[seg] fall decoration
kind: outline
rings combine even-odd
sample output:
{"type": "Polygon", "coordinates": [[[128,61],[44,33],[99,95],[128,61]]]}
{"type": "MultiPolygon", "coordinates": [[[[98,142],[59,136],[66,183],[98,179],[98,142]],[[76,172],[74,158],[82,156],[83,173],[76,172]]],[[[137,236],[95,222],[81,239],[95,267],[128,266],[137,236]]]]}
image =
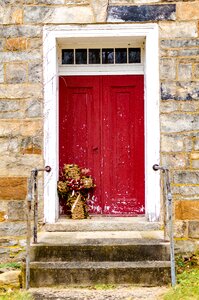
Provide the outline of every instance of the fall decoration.
{"type": "Polygon", "coordinates": [[[59,196],[66,200],[67,206],[69,207],[72,219],[83,219],[88,217],[87,201],[88,199],[89,193],[95,186],[92,178],[89,174],[89,169],[80,169],[78,165],[74,164],[65,164],[60,174],[60,179],[58,182],[58,192],[59,196]]]}

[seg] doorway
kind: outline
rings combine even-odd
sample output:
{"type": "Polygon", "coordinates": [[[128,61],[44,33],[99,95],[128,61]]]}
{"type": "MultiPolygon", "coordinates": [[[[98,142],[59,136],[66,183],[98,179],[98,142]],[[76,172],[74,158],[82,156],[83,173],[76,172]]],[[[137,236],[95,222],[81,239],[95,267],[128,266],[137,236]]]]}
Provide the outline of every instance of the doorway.
{"type": "Polygon", "coordinates": [[[114,216],[135,216],[145,214],[144,151],[144,75],[99,75],[97,76],[59,76],[59,167],[62,168],[64,164],[77,164],[83,168],[89,168],[95,181],[96,187],[94,194],[90,202],[90,214],[98,214],[114,216]]]}

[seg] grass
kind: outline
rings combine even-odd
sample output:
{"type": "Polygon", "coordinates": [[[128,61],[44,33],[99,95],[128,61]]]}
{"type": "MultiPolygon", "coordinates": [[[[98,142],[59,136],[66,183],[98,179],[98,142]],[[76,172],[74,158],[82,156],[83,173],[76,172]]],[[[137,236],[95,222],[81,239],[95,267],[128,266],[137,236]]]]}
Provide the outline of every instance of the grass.
{"type": "Polygon", "coordinates": [[[177,285],[173,288],[165,295],[163,299],[166,300],[199,300],[199,253],[197,253],[190,256],[186,255],[187,256],[178,256],[176,260],[177,278],[177,285]]]}
{"type": "Polygon", "coordinates": [[[33,300],[33,298],[31,294],[26,291],[9,291],[5,293],[0,293],[0,300],[33,300]]]}
{"type": "Polygon", "coordinates": [[[20,263],[16,262],[12,262],[8,263],[1,263],[0,265],[0,269],[20,269],[21,265],[20,263]]]}

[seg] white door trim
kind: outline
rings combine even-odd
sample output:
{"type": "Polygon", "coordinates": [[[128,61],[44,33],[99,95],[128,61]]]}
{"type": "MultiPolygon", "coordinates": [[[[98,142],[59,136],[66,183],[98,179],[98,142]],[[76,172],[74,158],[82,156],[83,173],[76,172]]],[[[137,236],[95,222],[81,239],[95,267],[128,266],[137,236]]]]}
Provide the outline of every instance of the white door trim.
{"type": "Polygon", "coordinates": [[[45,165],[49,165],[53,168],[51,174],[46,174],[44,180],[44,218],[46,223],[55,223],[58,217],[58,204],[57,189],[59,152],[58,145],[58,53],[57,48],[59,39],[76,38],[84,38],[117,37],[118,39],[124,37],[144,37],[146,42],[145,47],[145,63],[144,67],[145,83],[145,185],[146,215],[149,221],[159,221],[160,213],[160,175],[152,170],[152,164],[159,163],[160,153],[160,139],[159,116],[159,57],[158,34],[158,24],[104,24],[102,25],[70,25],[44,26],[43,32],[44,78],[44,157],[45,165]]]}

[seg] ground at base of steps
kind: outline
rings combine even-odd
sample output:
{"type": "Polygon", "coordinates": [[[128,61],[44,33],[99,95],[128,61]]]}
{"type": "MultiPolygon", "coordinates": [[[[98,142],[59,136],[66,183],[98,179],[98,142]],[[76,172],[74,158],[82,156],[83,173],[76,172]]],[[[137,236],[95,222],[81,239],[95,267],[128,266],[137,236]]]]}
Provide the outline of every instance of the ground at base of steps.
{"type": "Polygon", "coordinates": [[[35,300],[107,300],[159,300],[163,299],[163,295],[168,291],[168,287],[136,287],[132,286],[122,287],[113,287],[111,288],[107,286],[103,285],[101,286],[99,285],[93,288],[65,288],[61,289],[51,288],[31,288],[30,291],[33,296],[35,300]]]}

